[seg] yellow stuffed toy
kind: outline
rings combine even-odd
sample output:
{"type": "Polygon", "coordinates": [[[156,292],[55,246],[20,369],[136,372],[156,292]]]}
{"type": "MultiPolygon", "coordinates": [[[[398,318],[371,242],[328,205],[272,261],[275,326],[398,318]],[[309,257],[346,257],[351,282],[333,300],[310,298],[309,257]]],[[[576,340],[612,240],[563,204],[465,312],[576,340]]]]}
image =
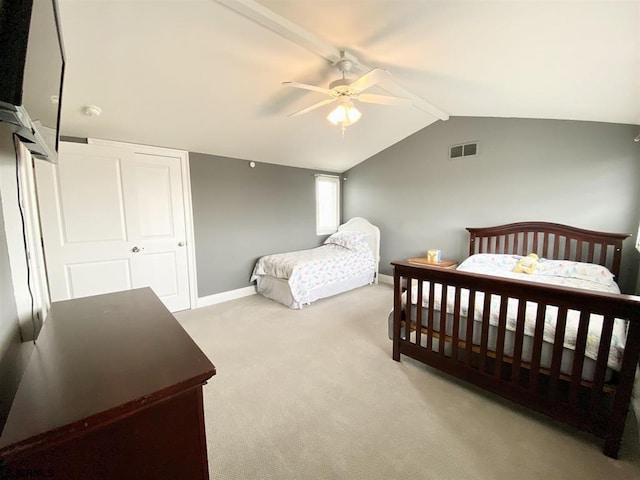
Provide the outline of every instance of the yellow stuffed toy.
{"type": "Polygon", "coordinates": [[[532,274],[535,270],[538,264],[539,257],[535,253],[531,253],[521,259],[520,259],[512,271],[516,273],[521,273],[532,274]]]}

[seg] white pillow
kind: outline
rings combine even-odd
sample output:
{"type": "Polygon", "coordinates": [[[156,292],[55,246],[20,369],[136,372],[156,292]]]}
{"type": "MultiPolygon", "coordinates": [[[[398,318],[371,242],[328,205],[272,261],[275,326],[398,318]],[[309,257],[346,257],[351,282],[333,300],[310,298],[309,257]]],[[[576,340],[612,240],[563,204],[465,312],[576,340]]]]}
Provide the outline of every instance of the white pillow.
{"type": "Polygon", "coordinates": [[[364,247],[368,248],[366,241],[368,237],[367,233],[356,231],[338,231],[325,240],[324,244],[335,244],[351,250],[359,250],[364,247]]]}

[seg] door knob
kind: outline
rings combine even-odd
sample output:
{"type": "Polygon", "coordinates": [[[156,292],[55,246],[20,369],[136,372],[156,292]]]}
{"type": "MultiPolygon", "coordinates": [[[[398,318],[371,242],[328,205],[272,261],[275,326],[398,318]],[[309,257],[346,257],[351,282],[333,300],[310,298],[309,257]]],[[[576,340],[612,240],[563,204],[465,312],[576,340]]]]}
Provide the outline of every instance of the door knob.
{"type": "Polygon", "coordinates": [[[133,254],[134,253],[136,253],[140,252],[140,248],[136,246],[135,245],[132,249],[133,254]]]}
{"type": "Polygon", "coordinates": [[[178,242],[178,246],[180,247],[182,247],[186,244],[183,242],[178,242]]]}

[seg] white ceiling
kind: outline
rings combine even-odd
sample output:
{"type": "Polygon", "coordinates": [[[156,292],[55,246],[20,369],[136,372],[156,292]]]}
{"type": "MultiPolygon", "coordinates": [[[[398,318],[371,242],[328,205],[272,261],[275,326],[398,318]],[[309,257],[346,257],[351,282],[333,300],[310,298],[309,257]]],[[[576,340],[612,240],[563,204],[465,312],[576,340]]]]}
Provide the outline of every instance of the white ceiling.
{"type": "MultiPolygon", "coordinates": [[[[63,102],[62,135],[106,138],[258,161],[341,172],[438,120],[415,107],[395,107],[358,103],[363,119],[346,129],[345,137],[325,119],[332,105],[290,119],[287,115],[326,98],[320,93],[282,87],[283,80],[326,85],[340,76],[330,62],[214,0],[59,0],[67,62],[63,102]],[[103,109],[100,117],[83,116],[80,109],[91,103],[103,109]]],[[[545,118],[640,124],[640,2],[594,1],[536,2],[353,0],[260,0],[260,4],[334,47],[347,50],[366,66],[388,68],[397,83],[454,116],[545,118]]],[[[388,93],[373,87],[367,93],[388,93]]]]}

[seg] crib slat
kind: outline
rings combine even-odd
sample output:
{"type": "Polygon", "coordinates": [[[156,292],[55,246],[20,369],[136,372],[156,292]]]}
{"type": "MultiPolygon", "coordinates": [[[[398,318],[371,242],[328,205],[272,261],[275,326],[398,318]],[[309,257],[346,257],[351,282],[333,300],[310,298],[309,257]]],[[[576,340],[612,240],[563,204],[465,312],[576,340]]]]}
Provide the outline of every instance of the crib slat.
{"type": "Polygon", "coordinates": [[[578,395],[581,382],[582,371],[584,364],[586,346],[589,320],[590,314],[586,311],[582,311],[580,317],[576,338],[572,370],[572,378],[568,400],[569,403],[572,407],[578,405],[578,395]]]}
{"type": "Polygon", "coordinates": [[[439,342],[439,351],[440,355],[445,356],[445,351],[446,325],[447,303],[447,288],[448,288],[446,284],[442,284],[441,299],[440,317],[439,330],[440,335],[439,342]]]}
{"type": "Polygon", "coordinates": [[[485,291],[484,296],[483,316],[482,323],[481,335],[480,350],[479,369],[481,373],[485,373],[485,366],[488,348],[488,335],[490,319],[491,293],[485,291]]]}
{"type": "Polygon", "coordinates": [[[500,380],[502,373],[502,365],[504,354],[504,348],[506,324],[507,310],[509,298],[504,295],[500,295],[500,308],[497,340],[496,345],[495,371],[494,373],[496,378],[500,380]]]}
{"type": "Polygon", "coordinates": [[[546,257],[548,256],[549,244],[549,232],[544,232],[543,248],[541,257],[546,257]]]}
{"type": "Polygon", "coordinates": [[[586,261],[586,262],[591,263],[593,263],[594,255],[594,244],[593,242],[589,242],[588,249],[588,255],[586,261]]]}
{"type": "Polygon", "coordinates": [[[536,324],[535,328],[533,350],[532,354],[530,383],[529,387],[531,392],[533,393],[537,392],[540,364],[542,343],[543,341],[546,305],[542,303],[538,303],[536,318],[536,324]]]}
{"type": "Polygon", "coordinates": [[[465,363],[469,368],[471,365],[472,354],[473,336],[473,330],[475,314],[475,310],[476,290],[470,288],[469,295],[469,300],[468,309],[465,342],[466,340],[465,357],[465,363]]]}
{"type": "Polygon", "coordinates": [[[458,353],[457,355],[458,348],[459,334],[459,330],[461,303],[461,290],[458,286],[454,286],[455,291],[454,296],[454,309],[453,316],[452,339],[452,358],[456,361],[458,361],[458,353]]]}
{"type": "Polygon", "coordinates": [[[413,324],[412,317],[412,296],[411,294],[413,278],[408,276],[406,279],[406,287],[405,326],[405,336],[403,340],[410,341],[413,324]]]}
{"type": "MultiPolygon", "coordinates": [[[[421,345],[422,324],[423,312],[422,304],[423,306],[423,281],[418,281],[417,290],[416,313],[416,345],[419,346],[421,345]]],[[[412,288],[407,292],[410,292],[414,289],[412,288]]]]}
{"type": "Polygon", "coordinates": [[[611,315],[605,315],[603,322],[603,327],[600,336],[600,341],[594,376],[593,385],[590,402],[590,408],[592,412],[596,411],[600,406],[602,399],[603,388],[604,384],[612,335],[614,319],[611,315]]]}
{"type": "Polygon", "coordinates": [[[602,265],[605,265],[606,263],[607,250],[606,246],[601,244],[600,247],[600,259],[599,263],[602,265]]]}
{"type": "Polygon", "coordinates": [[[556,320],[556,329],[554,341],[550,375],[549,392],[549,399],[551,404],[557,403],[558,385],[561,368],[561,364],[566,326],[567,314],[567,308],[563,306],[559,308],[556,320]]]}
{"type": "Polygon", "coordinates": [[[517,247],[517,236],[514,234],[510,234],[509,237],[509,244],[507,252],[508,253],[514,252],[517,247]]]}
{"type": "Polygon", "coordinates": [[[429,284],[428,314],[427,344],[426,347],[427,351],[431,352],[432,350],[433,335],[434,313],[434,289],[435,289],[433,280],[429,284]]]}
{"type": "Polygon", "coordinates": [[[516,330],[512,370],[512,382],[515,384],[519,384],[520,378],[520,370],[521,366],[523,345],[525,317],[526,301],[523,299],[518,299],[518,306],[516,330]]]}
{"type": "Polygon", "coordinates": [[[578,261],[582,261],[583,255],[583,241],[579,239],[577,240],[576,253],[576,260],[578,261]]]}

